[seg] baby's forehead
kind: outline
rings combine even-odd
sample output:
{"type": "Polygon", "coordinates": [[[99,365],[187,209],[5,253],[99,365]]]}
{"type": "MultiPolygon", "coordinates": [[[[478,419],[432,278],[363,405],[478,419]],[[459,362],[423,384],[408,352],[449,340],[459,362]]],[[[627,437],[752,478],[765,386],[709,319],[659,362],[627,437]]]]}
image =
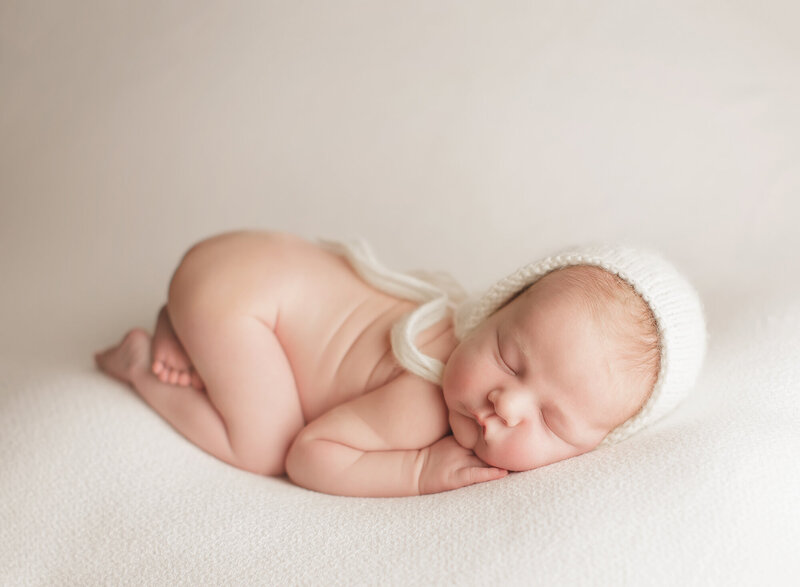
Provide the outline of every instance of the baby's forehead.
{"type": "Polygon", "coordinates": [[[549,283],[556,283],[564,287],[571,287],[579,289],[589,289],[599,287],[604,287],[610,290],[619,289],[632,289],[630,285],[615,274],[599,266],[584,264],[578,264],[559,268],[549,272],[538,279],[531,287],[549,283]]]}
{"type": "Polygon", "coordinates": [[[576,265],[553,271],[543,276],[514,298],[514,302],[522,313],[519,317],[524,320],[527,316],[542,315],[555,315],[561,318],[592,320],[606,329],[618,330],[625,323],[631,328],[645,317],[651,317],[650,307],[631,285],[616,275],[599,267],[588,265],[576,265]]]}
{"type": "Polygon", "coordinates": [[[600,267],[589,265],[574,265],[552,271],[542,276],[525,290],[523,294],[529,297],[535,297],[539,294],[552,294],[576,303],[584,302],[588,298],[595,302],[621,300],[630,296],[639,297],[632,286],[616,275],[600,267]]]}

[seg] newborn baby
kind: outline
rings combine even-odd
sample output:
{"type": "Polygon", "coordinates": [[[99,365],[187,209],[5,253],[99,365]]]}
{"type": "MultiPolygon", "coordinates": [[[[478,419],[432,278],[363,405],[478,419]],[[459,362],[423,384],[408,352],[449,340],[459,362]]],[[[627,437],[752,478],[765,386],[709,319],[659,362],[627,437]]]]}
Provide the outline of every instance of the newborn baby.
{"type": "Polygon", "coordinates": [[[693,385],[705,351],[705,328],[700,303],[692,287],[661,257],[628,248],[592,247],[554,256],[524,267],[495,285],[482,297],[465,301],[451,281],[390,271],[379,264],[364,245],[314,244],[290,235],[245,231],[214,236],[190,248],[172,277],[167,304],[160,311],[152,341],[146,331],[133,328],[116,346],[94,356],[101,370],[133,387],[146,402],[191,442],[229,464],[261,475],[287,475],[298,485],[328,493],[358,496],[404,496],[445,491],[553,463],[623,439],[670,411],[693,385]]]}

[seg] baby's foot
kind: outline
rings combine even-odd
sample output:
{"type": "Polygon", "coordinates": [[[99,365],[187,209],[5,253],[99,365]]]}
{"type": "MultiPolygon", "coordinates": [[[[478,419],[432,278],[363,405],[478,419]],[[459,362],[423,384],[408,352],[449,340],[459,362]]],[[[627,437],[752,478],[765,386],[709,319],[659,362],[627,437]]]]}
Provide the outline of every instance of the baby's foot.
{"type": "Polygon", "coordinates": [[[199,390],[204,389],[204,384],[195,370],[187,354],[172,327],[165,305],[160,311],[158,316],[152,343],[152,371],[161,382],[184,386],[191,385],[199,390]]]}
{"type": "Polygon", "coordinates": [[[124,383],[131,383],[136,373],[147,372],[148,368],[150,347],[150,336],[146,331],[137,328],[128,332],[118,344],[94,355],[97,366],[105,373],[124,383]]]}

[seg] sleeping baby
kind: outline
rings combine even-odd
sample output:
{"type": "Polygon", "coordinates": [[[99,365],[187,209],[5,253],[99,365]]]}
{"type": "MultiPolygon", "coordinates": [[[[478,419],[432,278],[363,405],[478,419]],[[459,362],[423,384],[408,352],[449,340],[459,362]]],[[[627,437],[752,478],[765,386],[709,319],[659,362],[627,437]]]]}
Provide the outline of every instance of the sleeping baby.
{"type": "Polygon", "coordinates": [[[327,493],[356,496],[406,496],[446,491],[547,465],[623,440],[671,411],[693,386],[705,355],[705,326],[700,301],[691,285],[658,255],[626,247],[591,246],[564,252],[524,266],[476,298],[466,298],[458,286],[444,275],[401,273],[383,267],[364,243],[314,243],[286,234],[243,231],[214,236],[195,245],[186,253],[171,279],[166,305],[159,312],[153,337],[140,328],[129,331],[119,344],[94,356],[101,371],[130,385],[164,419],[199,448],[236,467],[262,475],[287,475],[297,485],[327,493]]]}

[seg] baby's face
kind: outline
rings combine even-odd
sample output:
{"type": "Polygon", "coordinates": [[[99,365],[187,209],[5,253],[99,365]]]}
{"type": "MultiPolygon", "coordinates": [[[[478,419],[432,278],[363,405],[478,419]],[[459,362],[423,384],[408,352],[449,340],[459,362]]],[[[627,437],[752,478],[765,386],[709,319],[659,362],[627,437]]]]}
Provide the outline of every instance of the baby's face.
{"type": "Polygon", "coordinates": [[[455,348],[446,365],[443,380],[443,394],[449,410],[449,420],[455,439],[490,465],[514,471],[528,470],[587,452],[597,446],[609,431],[621,423],[617,386],[625,384],[615,372],[615,359],[589,310],[574,293],[568,293],[560,272],[553,272],[490,317],[455,348]]]}

